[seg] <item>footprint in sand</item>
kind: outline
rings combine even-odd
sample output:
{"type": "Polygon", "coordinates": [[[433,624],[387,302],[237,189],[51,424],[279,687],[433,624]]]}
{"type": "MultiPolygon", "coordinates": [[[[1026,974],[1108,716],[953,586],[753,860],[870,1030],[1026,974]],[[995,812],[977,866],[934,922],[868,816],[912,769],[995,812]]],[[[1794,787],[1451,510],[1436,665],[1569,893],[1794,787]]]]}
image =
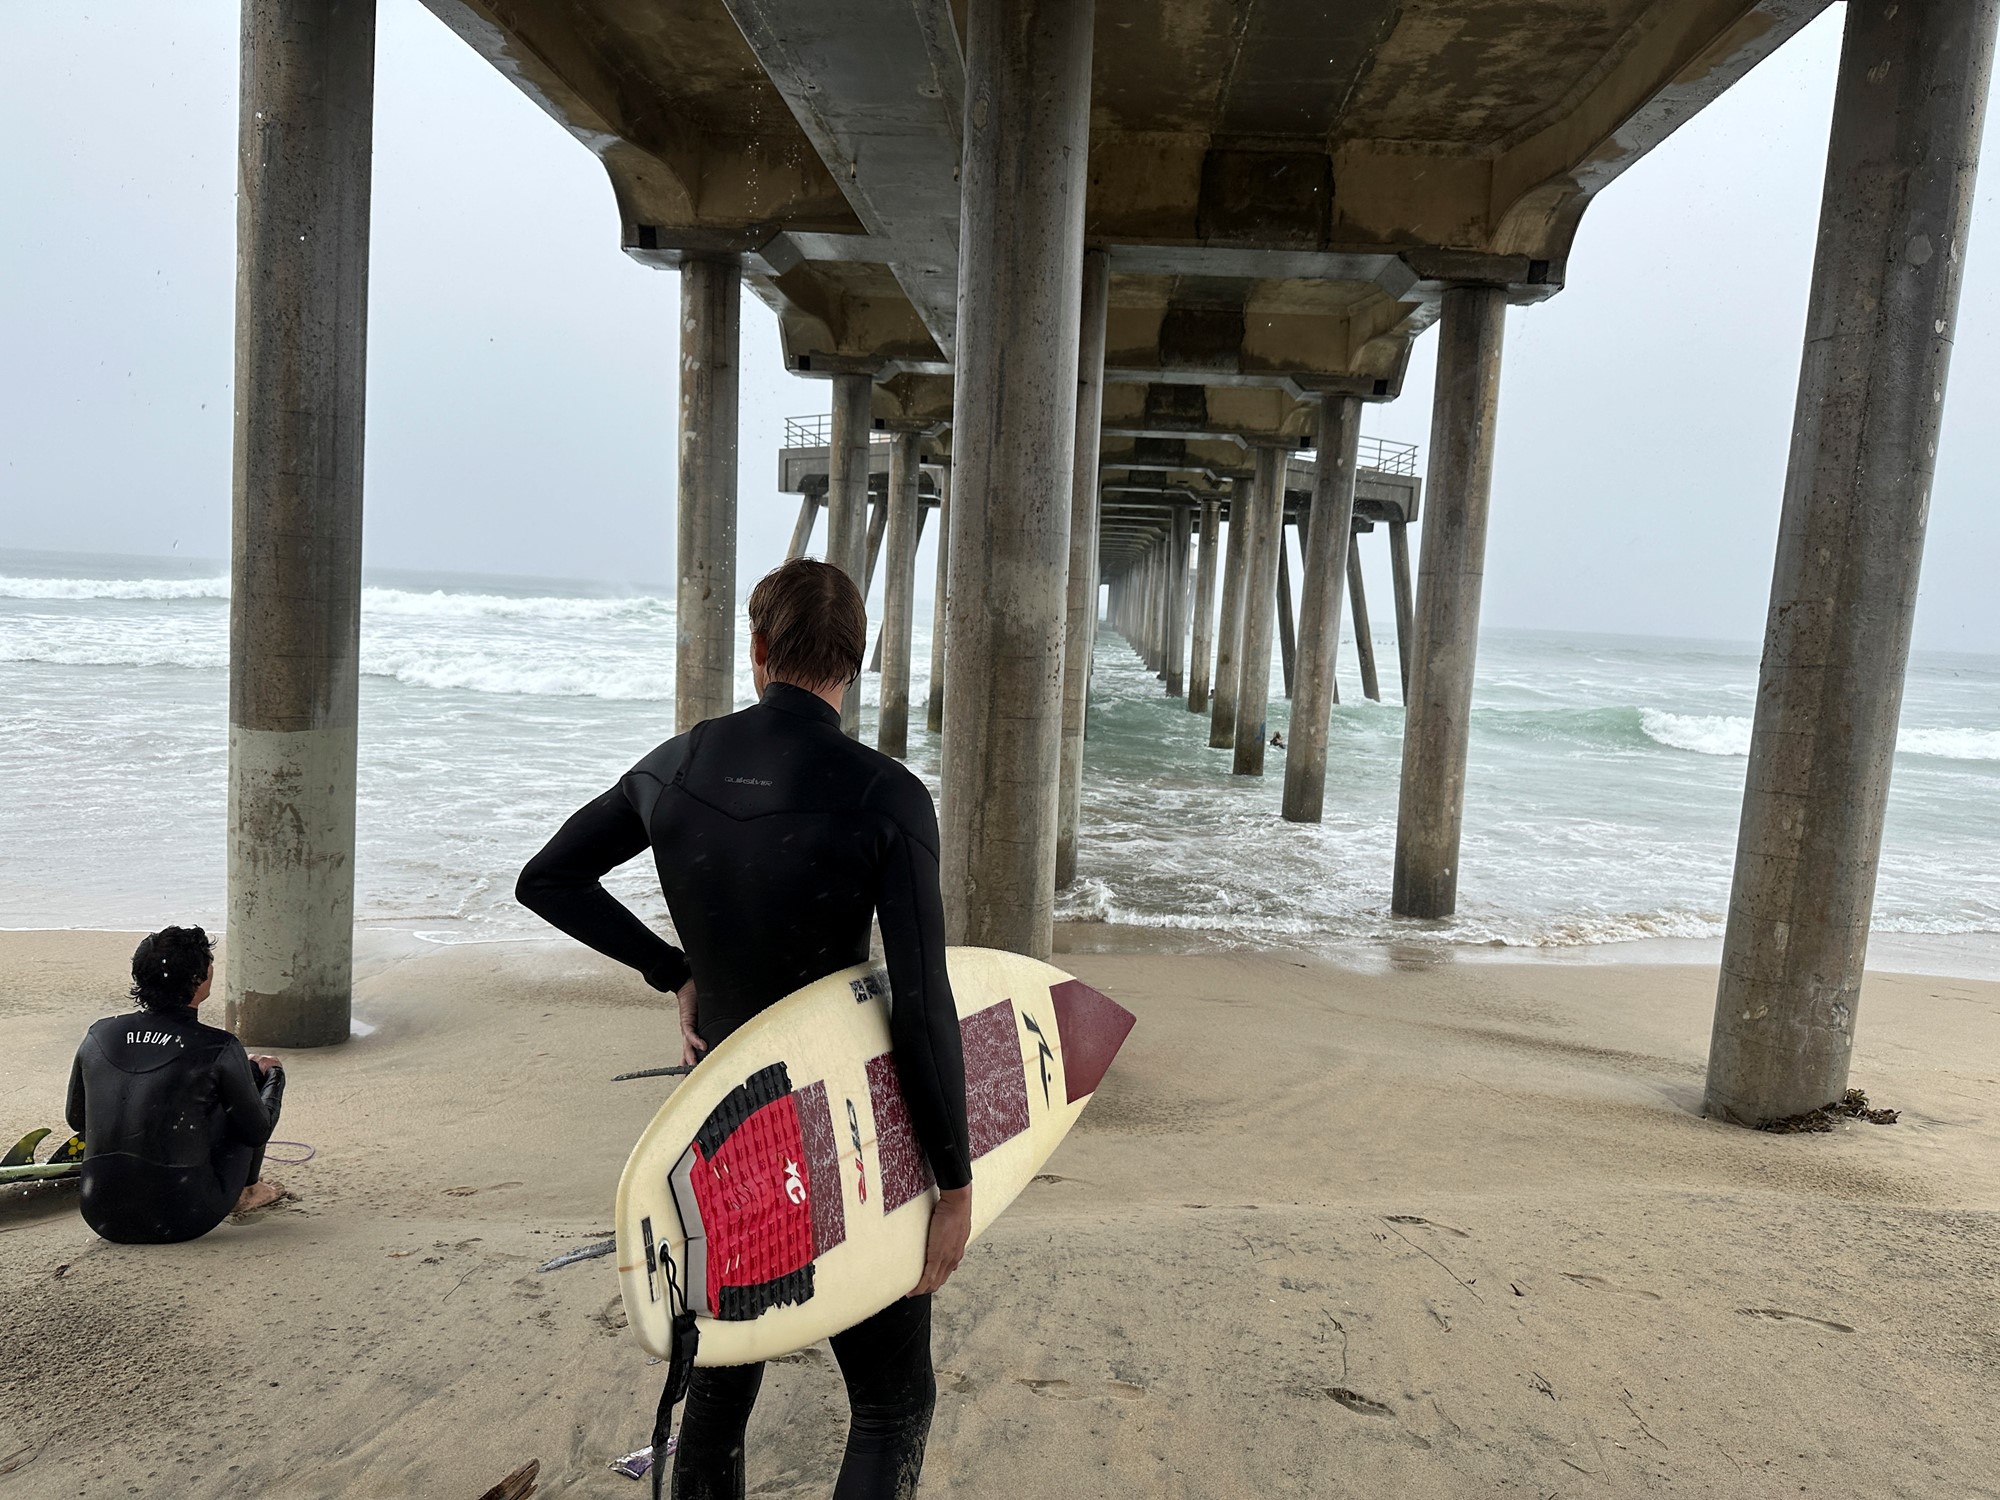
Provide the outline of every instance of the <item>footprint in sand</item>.
{"type": "Polygon", "coordinates": [[[1062,1175],[1050,1173],[1044,1173],[1033,1176],[1032,1182],[1036,1183],[1055,1184],[1069,1182],[1075,1180],[1062,1175]]]}
{"type": "Polygon", "coordinates": [[[472,1196],[479,1193],[519,1187],[525,1185],[520,1181],[508,1181],[483,1186],[457,1186],[444,1190],[444,1195],[458,1197],[472,1196]]]}
{"type": "Polygon", "coordinates": [[[948,1370],[937,1370],[936,1378],[941,1387],[954,1394],[966,1394],[973,1388],[974,1382],[972,1378],[960,1372],[948,1370]]]}
{"type": "Polygon", "coordinates": [[[1851,1334],[1857,1331],[1853,1326],[1835,1321],[1778,1309],[1746,1308],[1736,1309],[1739,1315],[1762,1320],[1777,1321],[1796,1321],[1814,1325],[1840,1333],[1851,1334]]]}
{"type": "Polygon", "coordinates": [[[1017,1376],[1016,1381],[1038,1395],[1060,1400],[1084,1400],[1096,1395],[1106,1395],[1123,1400],[1141,1400],[1147,1395],[1145,1388],[1135,1384],[1114,1380],[1103,1382],[1101,1388],[1087,1388],[1075,1386],[1063,1379],[1036,1379],[1017,1376]]]}
{"type": "Polygon", "coordinates": [[[1470,1232],[1413,1215],[1386,1215],[1384,1220],[1390,1223],[1431,1227],[1461,1238],[1471,1238],[1470,1232]]]}
{"type": "Polygon", "coordinates": [[[1655,1301],[1663,1300],[1659,1294],[1648,1290],[1619,1285],[1597,1276],[1584,1273],[1561,1273],[1566,1279],[1591,1290],[1655,1301]]]}

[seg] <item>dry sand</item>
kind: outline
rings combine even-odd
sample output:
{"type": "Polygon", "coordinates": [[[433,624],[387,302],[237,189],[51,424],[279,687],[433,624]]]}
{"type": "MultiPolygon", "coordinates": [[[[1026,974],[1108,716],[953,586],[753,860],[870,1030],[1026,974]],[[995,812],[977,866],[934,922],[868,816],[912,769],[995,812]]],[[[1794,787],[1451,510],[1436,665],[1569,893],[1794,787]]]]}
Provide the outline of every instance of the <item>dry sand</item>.
{"type": "MultiPolygon", "coordinates": [[[[1696,1116],[1714,980],[1710,968],[1488,964],[1432,955],[1356,972],[1297,954],[1220,956],[1079,955],[1065,961],[1141,1020],[1103,1089],[1042,1180],[979,1242],[937,1304],[940,1393],[924,1492],[982,1496],[2000,1496],[1992,1429],[2000,1354],[2000,985],[1871,975],[1854,1080],[1904,1119],[1810,1138],[1748,1134],[1696,1116]]],[[[0,1500],[77,1495],[474,1497],[530,1457],[541,1461],[545,1495],[642,1496],[604,1464],[645,1440],[661,1373],[623,1330],[615,1277],[603,1260],[536,1276],[537,1262],[606,1233],[617,1171],[668,1083],[609,1083],[611,1073],[672,1060],[674,1028],[655,995],[586,952],[557,943],[388,950],[367,967],[356,1008],[380,1030],[337,1051],[294,1054],[282,1136],[318,1147],[310,1165],[273,1168],[303,1202],[188,1245],[135,1249],[98,1242],[67,1207],[0,1217],[0,1500]]],[[[0,934],[0,1091],[9,1130],[57,1121],[71,1050],[87,1022],[116,1004],[129,936],[0,934]]],[[[773,1368],[752,1431],[752,1494],[825,1495],[844,1434],[844,1402],[829,1358],[817,1348],[773,1368]]]]}

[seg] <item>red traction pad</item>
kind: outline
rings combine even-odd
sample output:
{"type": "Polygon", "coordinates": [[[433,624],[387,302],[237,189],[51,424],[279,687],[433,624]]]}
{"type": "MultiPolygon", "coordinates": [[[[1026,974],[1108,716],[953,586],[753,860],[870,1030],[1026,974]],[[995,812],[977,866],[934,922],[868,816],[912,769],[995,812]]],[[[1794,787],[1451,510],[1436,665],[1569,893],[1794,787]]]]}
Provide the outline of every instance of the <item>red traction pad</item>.
{"type": "MultiPolygon", "coordinates": [[[[792,1279],[808,1269],[816,1254],[809,1186],[805,1178],[808,1159],[801,1136],[796,1096],[788,1095],[753,1111],[717,1145],[712,1158],[696,1143],[691,1180],[706,1244],[707,1304],[726,1319],[744,1291],[792,1279]]],[[[801,1290],[810,1296],[809,1279],[801,1290]]]]}
{"type": "MultiPolygon", "coordinates": [[[[970,1154],[975,1160],[1028,1129],[1030,1117],[1026,1082],[1013,1002],[1006,999],[961,1020],[970,1154]]],[[[882,1212],[892,1212],[933,1186],[934,1178],[918,1144],[890,1053],[871,1058],[866,1065],[882,1181],[882,1212]]]]}

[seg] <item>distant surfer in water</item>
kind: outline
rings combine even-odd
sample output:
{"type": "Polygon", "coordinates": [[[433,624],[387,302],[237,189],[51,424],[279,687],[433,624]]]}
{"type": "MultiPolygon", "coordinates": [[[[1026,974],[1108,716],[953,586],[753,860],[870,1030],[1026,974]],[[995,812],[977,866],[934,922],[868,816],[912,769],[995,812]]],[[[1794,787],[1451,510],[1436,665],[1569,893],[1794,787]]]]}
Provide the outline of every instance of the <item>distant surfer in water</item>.
{"type": "Polygon", "coordinates": [[[143,939],[132,957],[132,995],[140,1009],[100,1020],[88,1031],[73,1064],[67,1107],[67,1122],[86,1142],[81,1172],[81,1213],[98,1235],[120,1243],[168,1243],[196,1238],[216,1227],[225,1216],[271,1205],[284,1190],[260,1179],[265,1145],[276,1126],[286,1081],[282,1066],[275,1056],[249,1056],[233,1033],[201,1023],[196,1012],[210,994],[213,980],[212,942],[201,928],[170,926],[143,939]]]}
{"type": "MultiPolygon", "coordinates": [[[[917,1484],[936,1394],[930,1347],[930,1298],[960,1263],[970,1231],[972,1186],[959,1025],[947,975],[935,811],[925,785],[902,764],[842,734],[839,705],[860,674],[867,632],[864,602],[846,573],[823,562],[797,558],[762,579],[749,599],[756,706],[700,724],[649,753],[612,788],[580,809],[521,873],[517,899],[560,929],[639,972],[654,989],[677,994],[684,1061],[691,1064],[750,1017],[813,980],[868,959],[870,918],[879,920],[894,1000],[891,1018],[895,1064],[915,1132],[939,1187],[921,1279],[906,1298],[831,1340],[850,1397],[851,1425],[836,1500],[910,1496],[917,1484]],[[682,950],[667,943],[602,887],[601,876],[651,847],[682,950]]],[[[764,1368],[756,1365],[694,1369],[672,1475],[674,1500],[734,1499],[744,1493],[744,1437],[764,1368]]]]}

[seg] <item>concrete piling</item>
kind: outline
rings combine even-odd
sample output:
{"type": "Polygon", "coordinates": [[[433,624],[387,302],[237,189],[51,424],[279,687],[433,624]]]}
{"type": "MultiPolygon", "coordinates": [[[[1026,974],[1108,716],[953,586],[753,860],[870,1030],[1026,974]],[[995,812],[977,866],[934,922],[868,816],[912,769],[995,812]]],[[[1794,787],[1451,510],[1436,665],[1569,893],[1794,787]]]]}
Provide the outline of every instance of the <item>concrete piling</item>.
{"type": "Polygon", "coordinates": [[[1281,518],[1279,534],[1277,612],[1278,633],[1281,655],[1281,677],[1283,693],[1287,700],[1292,699],[1294,693],[1296,646],[1291,575],[1286,527],[1281,518]]]}
{"type": "Polygon", "coordinates": [[[1330,714],[1333,701],[1343,575],[1350,540],[1360,422],[1360,402],[1349,395],[1323,394],[1318,397],[1318,451],[1309,525],[1305,528],[1301,583],[1299,661],[1287,752],[1282,817],[1294,822],[1318,822],[1322,819],[1330,714]]]}
{"type": "Polygon", "coordinates": [[[951,690],[945,705],[941,810],[943,895],[950,941],[1048,957],[1052,943],[1063,670],[1076,419],[1083,225],[1090,106],[1093,0],[970,0],[966,14],[965,116],[953,448],[957,472],[951,542],[951,690]]]}
{"type": "Polygon", "coordinates": [[[1391,521],[1389,527],[1393,589],[1401,694],[1406,704],[1410,694],[1413,607],[1407,532],[1408,524],[1403,521],[1391,521]]]}
{"type": "Polygon", "coordinates": [[[1086,251],[1082,264],[1074,446],[1070,487],[1070,549],[1068,561],[1055,879],[1058,890],[1074,882],[1077,866],[1077,842],[1091,658],[1097,603],[1103,369],[1109,284],[1109,260],[1104,250],[1086,251]]]}
{"type": "Polygon", "coordinates": [[[907,757],[910,687],[913,640],[915,568],[920,516],[920,435],[913,432],[897,432],[891,446],[888,491],[884,620],[880,642],[881,674],[878,719],[878,748],[885,754],[901,759],[907,757]]]}
{"type": "MultiPolygon", "coordinates": [[[[833,376],[829,446],[828,525],[827,561],[843,569],[867,597],[866,536],[869,487],[869,436],[872,424],[872,379],[866,374],[840,373],[833,376]]],[[[858,675],[843,699],[842,728],[851,736],[858,736],[861,687],[858,675]]]]}
{"type": "Polygon", "coordinates": [[[366,349],[375,22],[375,0],[243,0],[241,28],[230,638],[225,1024],[253,1044],[299,1047],[343,1042],[350,1032],[366,349]]]}
{"type": "Polygon", "coordinates": [[[1277,577],[1277,547],[1282,538],[1283,482],[1286,452],[1272,444],[1255,449],[1255,479],[1251,545],[1247,551],[1243,590],[1244,602],[1232,772],[1237,775],[1263,775],[1268,728],[1269,684],[1277,577]]]}
{"type": "Polygon", "coordinates": [[[1213,648],[1217,553],[1220,531],[1219,502],[1205,499],[1202,503],[1198,554],[1193,606],[1191,661],[1187,707],[1192,713],[1207,713],[1209,706],[1213,648]]]}
{"type": "Polygon", "coordinates": [[[1749,1125],[1838,1100],[1847,1084],[1881,841],[1995,37],[1994,0],[1852,0],[1847,10],[1801,371],[1706,1083],[1708,1113],[1749,1125]]]}
{"type": "Polygon", "coordinates": [[[1381,698],[1374,646],[1366,601],[1365,587],[1357,538],[1350,538],[1347,554],[1346,566],[1350,613],[1354,627],[1362,688],[1365,699],[1378,702],[1381,698]]]}
{"type": "Polygon", "coordinates": [[[1469,728],[1506,300],[1500,286],[1450,285],[1443,294],[1430,452],[1430,479],[1415,614],[1412,679],[1406,709],[1392,908],[1396,915],[1428,918],[1449,917],[1455,910],[1469,728]]]}
{"type": "Polygon", "coordinates": [[[1216,626],[1216,643],[1209,743],[1210,748],[1232,748],[1235,742],[1237,700],[1244,603],[1244,570],[1253,527],[1250,520],[1254,507],[1254,480],[1240,477],[1232,481],[1227,549],[1223,570],[1220,616],[1216,626]]]}
{"type": "Polygon", "coordinates": [[[689,257],[681,263],[679,445],[677,498],[677,590],[676,732],[733,711],[739,380],[740,267],[734,256],[689,257]]]}
{"type": "Polygon", "coordinates": [[[1187,574],[1191,535],[1191,512],[1186,505],[1176,505],[1173,514],[1172,529],[1167,548],[1167,595],[1165,616],[1168,636],[1165,653],[1166,692],[1177,699],[1184,697],[1188,605],[1187,574]]]}
{"type": "Polygon", "coordinates": [[[943,730],[946,659],[946,631],[950,558],[950,520],[951,464],[948,456],[939,461],[935,476],[938,495],[937,547],[930,673],[927,706],[927,729],[935,735],[943,730]]]}
{"type": "Polygon", "coordinates": [[[824,495],[815,491],[810,491],[802,498],[799,513],[786,553],[786,561],[805,555],[810,543],[824,495]]]}

